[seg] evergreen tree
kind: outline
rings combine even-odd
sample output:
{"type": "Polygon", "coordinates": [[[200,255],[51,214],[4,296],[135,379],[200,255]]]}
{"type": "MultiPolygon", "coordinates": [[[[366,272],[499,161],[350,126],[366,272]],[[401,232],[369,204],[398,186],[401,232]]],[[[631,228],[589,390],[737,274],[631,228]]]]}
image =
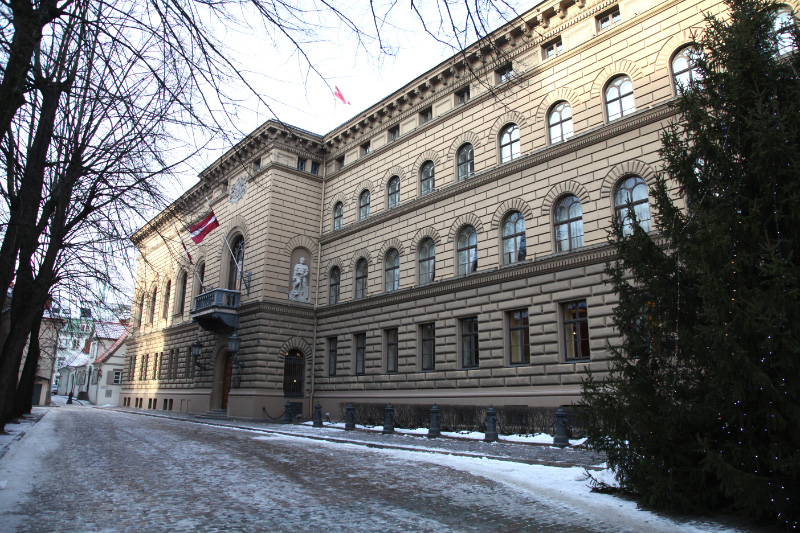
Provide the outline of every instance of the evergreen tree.
{"type": "Polygon", "coordinates": [[[696,36],[691,81],[675,102],[679,120],[662,134],[663,169],[651,191],[657,232],[643,232],[629,205],[630,219],[615,220],[612,238],[618,257],[606,270],[620,300],[613,317],[623,341],[612,353],[611,371],[606,376],[590,376],[583,385],[590,445],[606,453],[622,489],[638,493],[644,505],[684,510],[733,509],[753,518],[775,520],[791,529],[800,526],[800,268],[800,86],[797,24],[775,4],[761,0],[727,0],[728,11],[717,17],[707,15],[705,32],[696,36]]]}

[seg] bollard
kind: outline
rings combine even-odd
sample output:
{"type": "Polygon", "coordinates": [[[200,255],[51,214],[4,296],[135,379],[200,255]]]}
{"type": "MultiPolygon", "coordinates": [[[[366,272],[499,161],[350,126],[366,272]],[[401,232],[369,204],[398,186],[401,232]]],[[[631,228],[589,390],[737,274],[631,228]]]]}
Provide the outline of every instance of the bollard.
{"type": "Polygon", "coordinates": [[[323,427],[321,409],[321,405],[318,400],[314,406],[313,421],[312,427],[323,427]]]}
{"type": "Polygon", "coordinates": [[[555,432],[553,446],[562,447],[569,446],[569,437],[568,433],[569,427],[569,423],[567,419],[567,414],[560,405],[555,414],[553,425],[555,428],[555,432]]]}
{"type": "Polygon", "coordinates": [[[389,402],[385,410],[385,420],[383,429],[382,434],[390,434],[395,433],[394,422],[394,409],[389,402]]]}
{"type": "Polygon", "coordinates": [[[498,439],[498,435],[496,427],[497,423],[497,418],[496,411],[491,405],[486,414],[486,423],[485,442],[496,442],[498,439]]]}
{"type": "Polygon", "coordinates": [[[355,421],[354,406],[349,402],[346,408],[345,421],[345,430],[355,430],[355,421]]]}
{"type": "Polygon", "coordinates": [[[286,424],[291,424],[292,422],[291,404],[288,400],[285,404],[285,407],[283,423],[286,424]]]}
{"type": "Polygon", "coordinates": [[[441,436],[440,425],[440,417],[439,413],[440,411],[437,405],[435,403],[430,412],[430,417],[431,415],[429,431],[427,435],[428,438],[436,438],[441,436]]]}

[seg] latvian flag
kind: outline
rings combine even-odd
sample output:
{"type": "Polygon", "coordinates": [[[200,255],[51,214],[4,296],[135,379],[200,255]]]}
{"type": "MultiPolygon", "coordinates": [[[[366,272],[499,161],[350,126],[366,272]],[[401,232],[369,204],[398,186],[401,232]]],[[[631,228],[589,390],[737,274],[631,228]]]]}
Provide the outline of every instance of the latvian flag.
{"type": "Polygon", "coordinates": [[[200,244],[207,234],[220,225],[212,209],[209,215],[195,225],[190,227],[190,236],[195,244],[200,244]]]}

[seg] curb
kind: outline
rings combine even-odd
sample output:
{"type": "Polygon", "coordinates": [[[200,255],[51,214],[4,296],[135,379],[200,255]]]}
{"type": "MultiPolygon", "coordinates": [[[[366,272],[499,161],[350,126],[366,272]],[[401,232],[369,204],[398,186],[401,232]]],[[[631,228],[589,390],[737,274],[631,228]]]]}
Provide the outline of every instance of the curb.
{"type": "MultiPolygon", "coordinates": [[[[268,433],[313,440],[337,443],[358,445],[370,448],[394,450],[424,453],[432,453],[472,458],[482,458],[514,463],[565,468],[579,467],[587,470],[600,471],[605,468],[597,465],[575,464],[570,464],[541,460],[533,460],[490,455],[486,454],[444,450],[375,443],[336,437],[300,434],[269,428],[258,428],[235,424],[221,424],[211,420],[194,419],[139,411],[125,410],[108,407],[94,407],[98,409],[166,419],[205,425],[213,427],[228,428],[257,432],[268,433]]],[[[547,446],[542,444],[530,443],[521,443],[506,441],[497,441],[503,444],[526,446],[547,446]]],[[[451,437],[439,437],[444,440],[461,440],[451,437]]],[[[361,432],[366,430],[355,430],[361,432]]]]}

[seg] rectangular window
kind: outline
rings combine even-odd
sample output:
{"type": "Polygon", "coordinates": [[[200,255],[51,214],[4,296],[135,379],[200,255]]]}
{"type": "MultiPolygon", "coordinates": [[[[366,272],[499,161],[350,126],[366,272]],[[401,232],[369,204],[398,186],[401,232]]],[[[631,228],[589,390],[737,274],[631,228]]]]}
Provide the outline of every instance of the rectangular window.
{"type": "Polygon", "coordinates": [[[364,156],[369,154],[371,149],[370,143],[368,142],[361,145],[361,155],[364,156]]]}
{"type": "Polygon", "coordinates": [[[260,170],[261,166],[261,159],[259,158],[252,162],[252,168],[253,172],[260,170]]]}
{"type": "Polygon", "coordinates": [[[429,107],[419,113],[420,126],[432,120],[433,116],[432,113],[432,107],[429,107]]]}
{"type": "Polygon", "coordinates": [[[329,376],[336,376],[337,358],[337,352],[338,342],[336,337],[328,338],[328,354],[329,376]]]}
{"type": "Polygon", "coordinates": [[[297,165],[297,170],[301,171],[305,171],[306,165],[306,159],[300,158],[298,158],[297,165]]]}
{"type": "Polygon", "coordinates": [[[421,369],[424,371],[430,371],[435,370],[435,323],[429,323],[420,325],[421,351],[421,369]]]}
{"type": "Polygon", "coordinates": [[[145,354],[143,357],[139,372],[139,380],[147,380],[147,373],[149,354],[145,354]]]}
{"type": "Polygon", "coordinates": [[[510,362],[512,365],[519,364],[530,364],[530,348],[529,321],[527,309],[513,311],[508,313],[508,321],[510,362]]]}
{"type": "Polygon", "coordinates": [[[590,355],[588,327],[588,317],[586,301],[582,300],[562,304],[563,314],[563,322],[565,353],[565,359],[568,361],[589,359],[590,355]]]}
{"type": "Polygon", "coordinates": [[[601,15],[597,17],[597,23],[598,31],[602,31],[610,27],[615,24],[621,20],[621,16],[620,12],[619,7],[614,7],[612,10],[608,11],[601,15]]]}
{"type": "Polygon", "coordinates": [[[193,375],[193,370],[194,366],[192,360],[191,349],[187,348],[186,352],[185,365],[185,371],[184,378],[187,379],[191,378],[193,375]]]}
{"type": "Polygon", "coordinates": [[[511,64],[507,64],[507,65],[495,71],[496,83],[501,84],[506,82],[510,80],[514,77],[514,73],[513,68],[511,64]]]}
{"type": "Polygon", "coordinates": [[[388,129],[388,142],[392,142],[398,139],[400,135],[400,128],[399,126],[395,126],[388,129]]]}
{"type": "Polygon", "coordinates": [[[122,383],[122,370],[114,370],[113,373],[113,377],[112,384],[114,385],[118,385],[122,383]]]}
{"type": "Polygon", "coordinates": [[[320,163],[312,161],[311,166],[311,174],[315,175],[319,175],[319,173],[320,163]]]}
{"type": "Polygon", "coordinates": [[[362,376],[365,372],[365,360],[366,338],[366,334],[364,333],[354,335],[355,353],[355,373],[362,376]]]}
{"type": "Polygon", "coordinates": [[[467,87],[455,93],[455,102],[457,106],[462,105],[468,102],[470,98],[470,91],[469,87],[467,87]]]}
{"type": "Polygon", "coordinates": [[[563,49],[563,45],[560,37],[555,40],[550,42],[542,47],[542,55],[543,59],[546,59],[560,55],[563,49]]]}
{"type": "Polygon", "coordinates": [[[385,330],[385,341],[387,372],[390,373],[394,373],[398,372],[398,329],[394,328],[385,330]]]}
{"type": "Polygon", "coordinates": [[[479,364],[478,327],[478,316],[461,319],[461,359],[463,368],[477,368],[479,364]]]}
{"type": "Polygon", "coordinates": [[[341,170],[344,166],[344,156],[343,156],[336,159],[336,166],[337,170],[341,170]]]}

